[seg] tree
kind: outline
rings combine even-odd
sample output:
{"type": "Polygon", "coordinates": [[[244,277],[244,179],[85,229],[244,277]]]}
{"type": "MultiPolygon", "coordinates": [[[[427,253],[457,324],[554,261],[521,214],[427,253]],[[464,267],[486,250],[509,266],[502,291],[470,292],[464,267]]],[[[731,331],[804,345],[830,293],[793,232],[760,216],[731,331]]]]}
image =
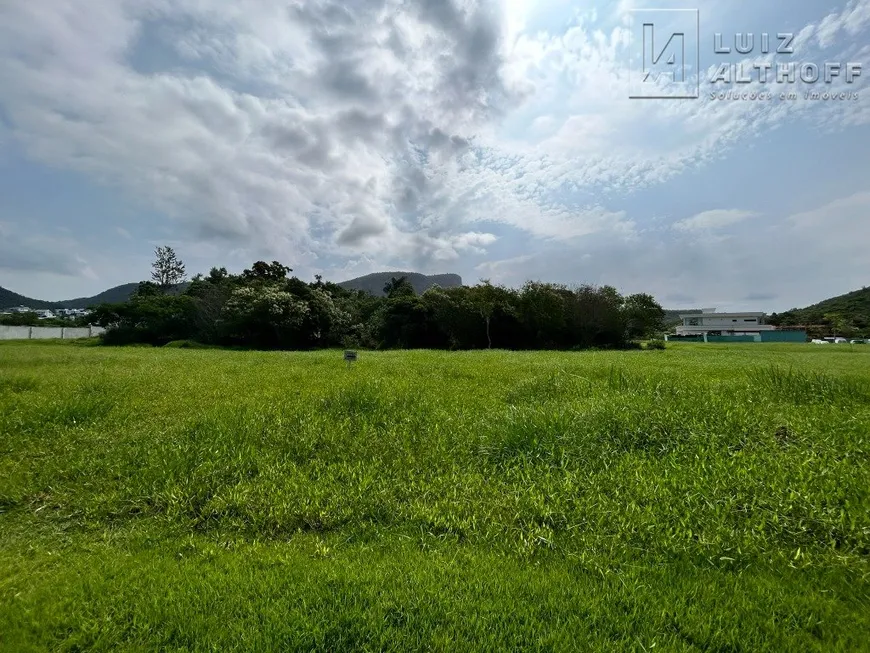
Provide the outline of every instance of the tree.
{"type": "Polygon", "coordinates": [[[482,317],[485,323],[487,342],[487,347],[492,349],[492,342],[490,326],[492,318],[496,310],[500,308],[505,309],[509,307],[509,303],[506,296],[506,290],[501,287],[492,285],[489,279],[482,279],[480,285],[473,287],[469,290],[469,296],[470,300],[478,314],[482,317]]]}
{"type": "Polygon", "coordinates": [[[403,276],[398,278],[394,277],[384,286],[383,290],[388,298],[407,297],[416,295],[414,288],[406,276],[403,276]]]}
{"type": "Polygon", "coordinates": [[[230,275],[225,267],[218,268],[216,267],[212,267],[206,281],[210,282],[209,283],[217,285],[229,279],[230,275]]]}
{"type": "Polygon", "coordinates": [[[0,324],[11,326],[39,326],[40,322],[39,315],[31,310],[27,312],[19,313],[14,313],[7,315],[0,315],[0,324]]]}
{"type": "Polygon", "coordinates": [[[251,269],[243,270],[242,277],[244,281],[255,281],[271,283],[282,282],[286,280],[288,274],[293,271],[290,267],[282,265],[279,261],[274,261],[270,264],[263,261],[258,261],[253,264],[251,269]]]}
{"type": "Polygon", "coordinates": [[[519,315],[530,339],[531,348],[558,348],[568,344],[567,330],[568,322],[566,318],[566,295],[571,296],[570,291],[556,284],[528,281],[521,290],[519,297],[519,315]]]}
{"type": "Polygon", "coordinates": [[[853,337],[857,331],[852,324],[839,313],[826,313],[823,317],[824,321],[828,323],[833,333],[832,335],[848,338],[853,337]]]}
{"type": "Polygon", "coordinates": [[[307,304],[275,285],[263,285],[256,287],[242,287],[233,292],[223,309],[226,331],[231,340],[246,344],[269,348],[290,348],[301,345],[306,345],[304,334],[300,333],[309,311],[307,304]]]}
{"type": "Polygon", "coordinates": [[[351,316],[337,305],[330,294],[322,289],[315,286],[308,294],[306,303],[308,308],[303,326],[311,344],[319,346],[340,345],[343,337],[351,322],[351,316]]]}
{"type": "Polygon", "coordinates": [[[470,289],[463,286],[445,289],[435,285],[425,291],[420,297],[421,301],[433,322],[434,329],[443,334],[439,347],[446,347],[450,349],[470,349],[480,344],[479,331],[479,314],[470,299],[470,289]]]}
{"type": "Polygon", "coordinates": [[[638,293],[626,297],[623,306],[623,311],[626,321],[627,337],[632,338],[639,338],[652,337],[664,330],[664,323],[665,311],[651,295],[643,293],[638,293]]]}
{"type": "MultiPolygon", "coordinates": [[[[88,319],[106,327],[105,343],[147,342],[158,346],[174,340],[193,339],[199,342],[288,349],[339,346],[472,349],[476,348],[553,349],[626,346],[631,338],[651,335],[660,328],[663,311],[651,296],[639,294],[623,298],[615,288],[528,282],[520,291],[498,286],[483,278],[479,285],[443,289],[435,286],[418,296],[412,283],[404,276],[393,277],[383,288],[385,295],[343,288],[318,276],[310,283],[289,275],[292,269],[280,263],[259,261],[237,276],[222,267],[212,268],[207,275],[196,274],[182,293],[166,289],[184,278],[184,266],[170,247],[159,247],[152,281],[142,282],[126,303],[99,306],[88,319]]],[[[868,328],[869,323],[832,309],[827,322],[844,331],[868,328]]],[[[13,316],[0,318],[0,323],[25,319],[13,316]]]]}
{"type": "Polygon", "coordinates": [[[229,274],[226,269],[213,267],[207,277],[194,278],[184,293],[196,299],[197,310],[196,321],[198,334],[197,338],[202,342],[213,343],[220,342],[223,332],[222,311],[232,292],[238,287],[238,278],[229,274]]]}
{"type": "Polygon", "coordinates": [[[421,299],[414,295],[403,295],[392,297],[382,304],[381,308],[371,318],[371,328],[381,346],[388,348],[418,348],[430,346],[430,329],[431,325],[426,307],[421,299]]]}
{"type": "Polygon", "coordinates": [[[163,294],[162,293],[161,287],[153,282],[149,281],[145,281],[140,283],[136,290],[133,294],[133,298],[141,298],[159,295],[163,294]]]}
{"type": "Polygon", "coordinates": [[[103,304],[95,307],[90,317],[93,322],[109,330],[103,340],[112,344],[125,344],[135,342],[142,342],[154,345],[163,345],[170,341],[188,339],[195,335],[196,298],[185,295],[175,295],[157,294],[155,295],[134,295],[128,302],[117,304],[103,304]]]}
{"type": "Polygon", "coordinates": [[[569,303],[568,322],[569,341],[574,348],[619,346],[625,343],[627,329],[624,311],[624,299],[614,287],[608,286],[597,287],[585,284],[573,289],[569,303]]]}
{"type": "Polygon", "coordinates": [[[164,291],[171,287],[184,282],[186,277],[185,267],[183,263],[177,256],[174,250],[168,246],[155,248],[155,255],[156,259],[152,266],[152,280],[164,291]]]}

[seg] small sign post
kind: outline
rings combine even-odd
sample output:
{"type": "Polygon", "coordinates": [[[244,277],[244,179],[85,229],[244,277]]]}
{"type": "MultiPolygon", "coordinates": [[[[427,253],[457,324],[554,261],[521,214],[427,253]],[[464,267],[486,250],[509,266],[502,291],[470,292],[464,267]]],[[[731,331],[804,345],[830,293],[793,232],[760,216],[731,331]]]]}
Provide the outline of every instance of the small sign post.
{"type": "Polygon", "coordinates": [[[357,351],[347,350],[344,353],[344,359],[347,363],[348,369],[351,367],[352,363],[357,360],[357,351]]]}

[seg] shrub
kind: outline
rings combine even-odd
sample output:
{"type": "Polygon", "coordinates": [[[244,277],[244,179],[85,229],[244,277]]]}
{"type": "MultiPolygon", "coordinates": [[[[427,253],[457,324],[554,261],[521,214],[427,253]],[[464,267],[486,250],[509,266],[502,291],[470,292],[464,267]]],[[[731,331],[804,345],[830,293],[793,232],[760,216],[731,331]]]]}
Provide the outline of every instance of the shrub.
{"type": "Polygon", "coordinates": [[[215,347],[190,340],[175,340],[167,343],[163,346],[169,348],[200,349],[211,349],[215,347]]]}
{"type": "Polygon", "coordinates": [[[138,345],[153,346],[149,343],[142,343],[139,330],[126,326],[116,326],[109,329],[99,336],[102,344],[110,346],[117,346],[138,345]]]}
{"type": "Polygon", "coordinates": [[[646,343],[646,350],[662,350],[666,349],[666,344],[664,340],[655,339],[657,340],[651,340],[646,343]]]}

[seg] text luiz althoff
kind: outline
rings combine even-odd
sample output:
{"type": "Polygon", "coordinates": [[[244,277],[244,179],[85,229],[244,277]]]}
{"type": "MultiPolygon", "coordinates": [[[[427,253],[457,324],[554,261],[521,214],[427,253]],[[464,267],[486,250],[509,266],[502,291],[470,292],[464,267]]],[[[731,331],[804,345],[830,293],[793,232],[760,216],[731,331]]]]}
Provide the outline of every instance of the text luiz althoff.
{"type": "MultiPolygon", "coordinates": [[[[710,83],[762,83],[793,84],[799,81],[806,84],[813,84],[820,81],[830,85],[836,79],[842,78],[846,83],[851,84],[861,75],[863,65],[859,62],[844,62],[828,61],[817,63],[813,62],[775,61],[756,61],[750,64],[742,63],[719,63],[710,78],[710,83]]],[[[754,53],[761,54],[790,55],[794,54],[794,33],[778,33],[774,35],[765,32],[760,34],[746,33],[736,33],[733,40],[733,52],[745,55],[754,53]]],[[[714,53],[719,54],[731,54],[732,44],[720,33],[715,33],[714,38],[714,53]]]]}

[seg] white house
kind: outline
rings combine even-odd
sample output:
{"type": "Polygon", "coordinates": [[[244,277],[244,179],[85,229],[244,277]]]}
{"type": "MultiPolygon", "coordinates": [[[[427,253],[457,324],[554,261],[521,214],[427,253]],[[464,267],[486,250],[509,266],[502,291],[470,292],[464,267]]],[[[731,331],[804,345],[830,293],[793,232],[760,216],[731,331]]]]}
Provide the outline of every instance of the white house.
{"type": "Polygon", "coordinates": [[[687,335],[755,335],[765,331],[774,331],[777,327],[764,323],[765,313],[761,312],[750,312],[716,313],[714,309],[703,309],[701,314],[683,314],[679,315],[681,323],[676,329],[676,335],[682,336],[687,335]]]}
{"type": "Polygon", "coordinates": [[[59,316],[66,317],[76,317],[85,315],[88,313],[83,309],[79,309],[61,308],[55,310],[55,314],[59,316]]]}

